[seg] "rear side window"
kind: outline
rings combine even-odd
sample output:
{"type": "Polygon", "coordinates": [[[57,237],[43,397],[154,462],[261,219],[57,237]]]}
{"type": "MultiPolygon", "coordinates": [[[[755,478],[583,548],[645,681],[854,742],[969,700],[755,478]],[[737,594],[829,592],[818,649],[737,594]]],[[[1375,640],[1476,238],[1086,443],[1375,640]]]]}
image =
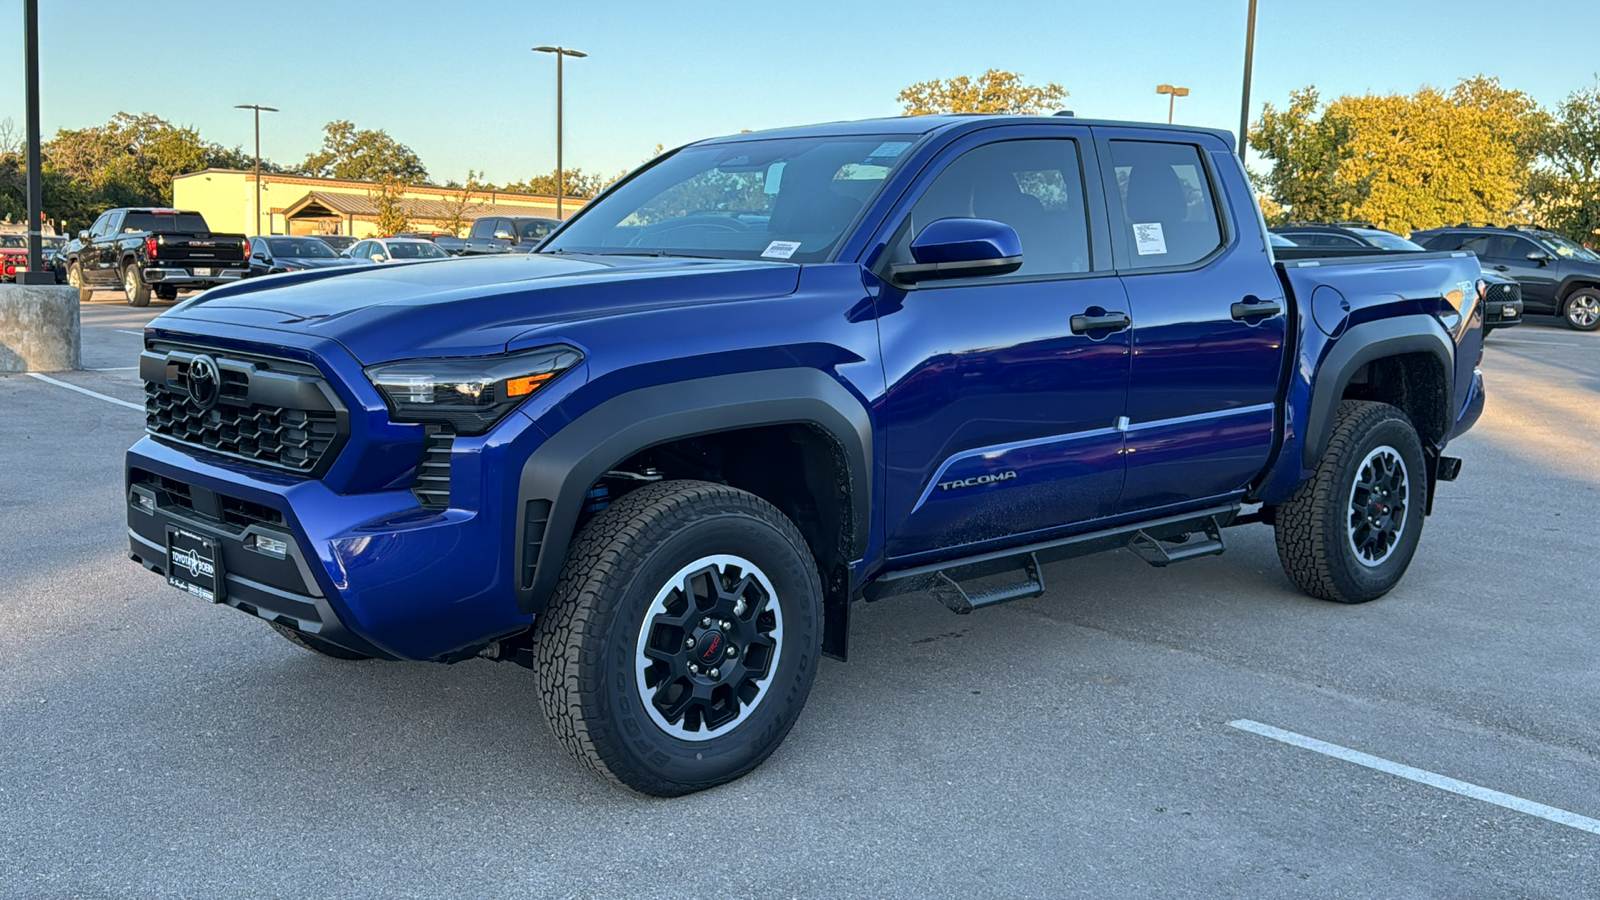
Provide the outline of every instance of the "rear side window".
{"type": "Polygon", "coordinates": [[[1209,255],[1223,243],[1211,185],[1198,147],[1186,144],[1114,140],[1109,142],[1118,200],[1112,204],[1111,217],[1121,231],[1124,258],[1118,262],[1122,268],[1155,268],[1189,265],[1209,255]]]}

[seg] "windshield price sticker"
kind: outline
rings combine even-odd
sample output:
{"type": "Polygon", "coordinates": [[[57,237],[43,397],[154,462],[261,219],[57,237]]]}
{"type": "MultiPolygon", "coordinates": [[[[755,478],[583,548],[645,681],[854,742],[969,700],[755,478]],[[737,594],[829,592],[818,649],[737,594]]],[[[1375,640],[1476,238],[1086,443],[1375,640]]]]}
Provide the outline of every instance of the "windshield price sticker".
{"type": "Polygon", "coordinates": [[[911,142],[884,142],[869,154],[869,158],[893,158],[898,156],[911,146],[911,142]]]}
{"type": "Polygon", "coordinates": [[[1137,255],[1152,255],[1165,254],[1167,250],[1164,238],[1162,223],[1136,223],[1132,225],[1136,244],[1137,255]]]}
{"type": "Polygon", "coordinates": [[[761,258],[776,259],[789,259],[801,247],[801,242],[795,241],[784,241],[776,240],[771,242],[761,254],[761,258]]]}

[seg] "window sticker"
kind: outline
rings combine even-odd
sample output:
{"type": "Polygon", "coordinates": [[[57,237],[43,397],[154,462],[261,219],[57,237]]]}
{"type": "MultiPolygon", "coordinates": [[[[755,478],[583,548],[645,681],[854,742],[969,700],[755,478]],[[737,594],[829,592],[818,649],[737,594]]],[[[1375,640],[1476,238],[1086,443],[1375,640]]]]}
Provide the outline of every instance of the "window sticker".
{"type": "Polygon", "coordinates": [[[773,240],[761,254],[761,258],[774,259],[788,259],[801,247],[801,242],[795,241],[785,241],[773,240]]]}
{"type": "Polygon", "coordinates": [[[1136,223],[1132,224],[1138,255],[1158,255],[1167,253],[1162,224],[1158,223],[1136,223]]]}
{"type": "Polygon", "coordinates": [[[893,158],[898,156],[911,146],[911,142],[885,142],[881,144],[869,154],[869,158],[893,158]]]}

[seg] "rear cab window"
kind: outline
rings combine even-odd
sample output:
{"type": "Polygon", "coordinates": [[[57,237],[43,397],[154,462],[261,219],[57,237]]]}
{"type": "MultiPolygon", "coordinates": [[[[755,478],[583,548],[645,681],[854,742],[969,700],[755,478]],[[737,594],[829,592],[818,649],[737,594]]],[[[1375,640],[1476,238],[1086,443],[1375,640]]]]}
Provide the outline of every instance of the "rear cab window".
{"type": "Polygon", "coordinates": [[[119,233],[157,232],[209,233],[209,227],[201,215],[197,213],[170,211],[135,211],[127,213],[119,233]]]}

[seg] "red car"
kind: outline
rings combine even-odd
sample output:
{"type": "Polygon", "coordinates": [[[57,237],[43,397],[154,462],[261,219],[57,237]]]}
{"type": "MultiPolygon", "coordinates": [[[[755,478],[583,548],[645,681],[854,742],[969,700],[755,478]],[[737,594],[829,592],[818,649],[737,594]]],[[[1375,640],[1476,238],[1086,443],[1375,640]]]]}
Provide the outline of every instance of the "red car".
{"type": "Polygon", "coordinates": [[[0,282],[15,282],[17,273],[27,271],[27,251],[26,236],[19,234],[0,234],[0,282]]]}

